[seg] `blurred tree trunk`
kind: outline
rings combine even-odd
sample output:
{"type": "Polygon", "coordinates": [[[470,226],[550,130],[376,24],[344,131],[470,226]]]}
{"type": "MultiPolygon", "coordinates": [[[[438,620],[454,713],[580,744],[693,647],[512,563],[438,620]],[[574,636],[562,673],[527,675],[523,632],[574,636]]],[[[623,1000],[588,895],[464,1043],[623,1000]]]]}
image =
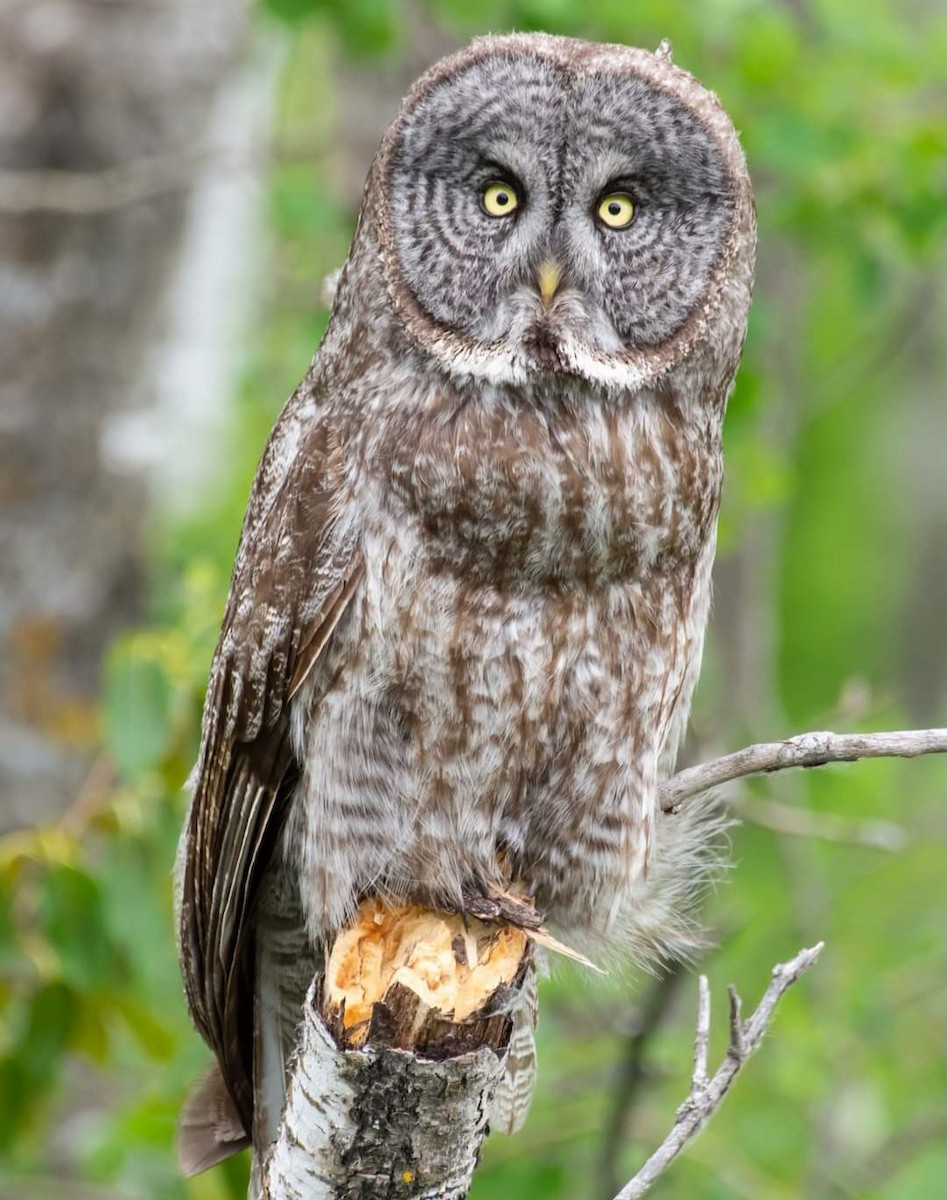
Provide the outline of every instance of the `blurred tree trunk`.
{"type": "Polygon", "coordinates": [[[101,653],[116,630],[137,614],[146,485],[141,472],[123,467],[109,453],[111,425],[141,401],[150,348],[182,239],[190,179],[174,165],[197,162],[214,97],[247,44],[247,0],[160,0],[7,0],[0,12],[0,400],[0,644],[0,829],[55,817],[73,799],[87,769],[101,653]],[[152,180],[128,193],[122,182],[150,160],[152,180]]]}

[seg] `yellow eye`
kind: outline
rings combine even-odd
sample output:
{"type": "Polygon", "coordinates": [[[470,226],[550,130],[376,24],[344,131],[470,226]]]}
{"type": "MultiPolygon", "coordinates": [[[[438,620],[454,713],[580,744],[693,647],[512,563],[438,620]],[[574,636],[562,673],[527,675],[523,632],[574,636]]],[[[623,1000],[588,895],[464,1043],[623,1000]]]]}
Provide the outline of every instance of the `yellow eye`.
{"type": "Polygon", "coordinates": [[[495,181],[487,184],[482,194],[481,201],[484,211],[489,215],[495,217],[509,216],[519,207],[519,198],[514,188],[508,184],[499,181],[495,181]]]}
{"type": "Polygon", "coordinates": [[[630,194],[623,192],[615,192],[606,196],[600,201],[597,211],[599,219],[610,228],[618,230],[623,229],[630,225],[635,215],[635,206],[630,194]]]}

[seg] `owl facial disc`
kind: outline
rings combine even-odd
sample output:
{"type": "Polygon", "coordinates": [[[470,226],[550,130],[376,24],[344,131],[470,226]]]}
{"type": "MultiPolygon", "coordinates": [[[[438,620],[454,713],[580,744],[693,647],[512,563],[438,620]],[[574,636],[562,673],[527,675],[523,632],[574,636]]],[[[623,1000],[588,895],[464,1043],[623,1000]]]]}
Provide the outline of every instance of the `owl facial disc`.
{"type": "Polygon", "coordinates": [[[486,39],[436,66],[416,84],[383,142],[376,168],[388,179],[377,217],[392,297],[416,340],[458,371],[493,381],[520,382],[551,372],[608,382],[632,373],[653,374],[680,356],[715,306],[734,238],[751,205],[749,182],[734,129],[713,95],[663,57],[620,46],[595,46],[567,39],[532,36],[528,48],[514,36],[486,39]]]}

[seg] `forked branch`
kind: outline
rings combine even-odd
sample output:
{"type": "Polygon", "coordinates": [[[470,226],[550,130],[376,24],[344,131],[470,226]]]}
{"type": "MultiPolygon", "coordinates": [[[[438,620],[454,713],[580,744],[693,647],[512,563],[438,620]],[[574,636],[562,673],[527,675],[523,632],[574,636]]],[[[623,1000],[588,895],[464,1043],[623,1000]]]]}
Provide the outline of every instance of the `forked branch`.
{"type": "Polygon", "coordinates": [[[614,1200],[634,1200],[645,1195],[658,1177],[698,1134],[722,1102],[735,1077],[761,1041],[781,997],[817,959],[824,945],[820,942],[814,947],[800,951],[789,963],[778,965],[774,968],[771,982],[754,1013],[745,1023],[741,1017],[741,1000],[735,989],[730,987],[730,1037],[726,1055],[712,1077],[708,1077],[707,1069],[710,1017],[710,994],[706,976],[700,976],[694,1068],[690,1092],[678,1111],[670,1133],[633,1178],[616,1196],[614,1200]]]}

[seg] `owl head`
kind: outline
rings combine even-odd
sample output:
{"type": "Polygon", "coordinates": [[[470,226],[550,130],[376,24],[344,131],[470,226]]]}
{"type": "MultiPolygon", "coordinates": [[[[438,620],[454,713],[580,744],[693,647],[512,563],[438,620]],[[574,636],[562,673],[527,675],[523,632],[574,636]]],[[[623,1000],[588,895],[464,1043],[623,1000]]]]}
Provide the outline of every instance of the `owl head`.
{"type": "Polygon", "coordinates": [[[540,35],[483,38],[436,65],[415,84],[383,140],[369,181],[363,214],[377,239],[388,295],[411,338],[452,373],[495,383],[519,384],[554,373],[621,388],[646,382],[683,360],[696,341],[725,337],[735,346],[734,367],[745,332],[755,241],[752,196],[744,159],[734,128],[713,94],[671,63],[669,54],[540,35]]]}

